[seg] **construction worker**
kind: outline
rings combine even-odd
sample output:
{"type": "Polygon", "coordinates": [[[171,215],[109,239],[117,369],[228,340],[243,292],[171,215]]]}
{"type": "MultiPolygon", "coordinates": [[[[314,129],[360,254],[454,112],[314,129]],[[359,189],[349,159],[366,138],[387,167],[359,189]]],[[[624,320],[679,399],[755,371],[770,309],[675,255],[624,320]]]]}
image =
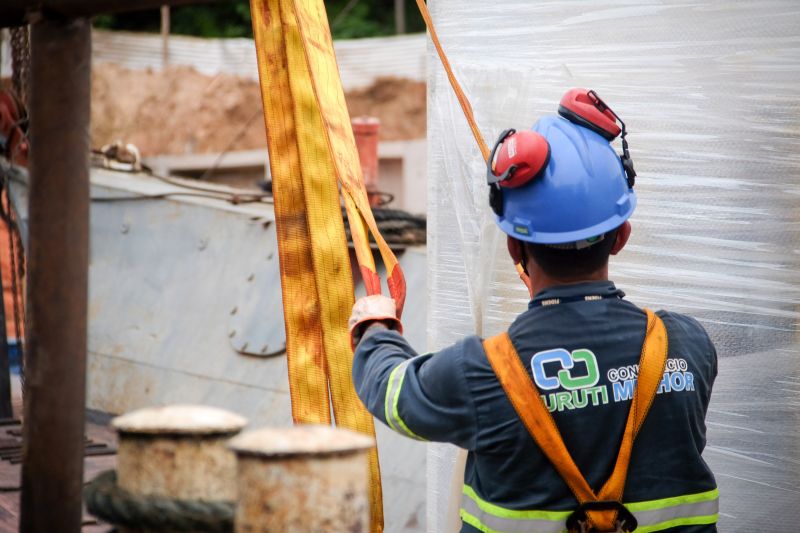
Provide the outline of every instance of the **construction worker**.
{"type": "Polygon", "coordinates": [[[403,337],[392,298],[371,295],[356,301],[350,321],[354,351],[353,376],[358,395],[372,414],[399,434],[415,439],[452,443],[468,451],[461,508],[462,532],[662,531],[715,532],[719,499],[714,477],[701,455],[706,442],[704,419],[717,369],[716,350],[703,328],[692,317],[665,311],[649,312],[624,299],[624,293],[608,280],[608,259],[624,249],[632,230],[628,220],[635,208],[634,173],[622,122],[593,91],[573,89],[562,98],[558,116],[543,117],[529,132],[504,131],[493,152],[487,172],[491,203],[501,230],[508,234],[508,250],[530,292],[531,301],[503,335],[484,340],[472,335],[435,353],[418,355],[403,337]],[[619,157],[609,142],[622,133],[623,154],[619,157]]]}

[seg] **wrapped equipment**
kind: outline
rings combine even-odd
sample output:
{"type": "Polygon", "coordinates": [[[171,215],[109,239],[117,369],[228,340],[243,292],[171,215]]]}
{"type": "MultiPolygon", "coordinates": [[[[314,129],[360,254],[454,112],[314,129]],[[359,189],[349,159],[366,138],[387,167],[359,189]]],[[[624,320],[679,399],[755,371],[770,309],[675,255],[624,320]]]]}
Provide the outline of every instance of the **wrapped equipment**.
{"type": "MultiPolygon", "coordinates": [[[[721,495],[720,531],[776,530],[800,520],[800,451],[796,444],[800,435],[800,364],[797,360],[800,289],[800,110],[796,94],[800,79],[800,13],[790,1],[689,3],[677,1],[532,2],[520,0],[497,3],[459,0],[430,0],[429,5],[443,45],[474,110],[477,121],[489,145],[504,128],[528,129],[542,114],[555,114],[560,96],[571,87],[594,88],[627,124],[632,155],[636,165],[639,204],[632,218],[633,233],[627,248],[611,261],[611,277],[637,305],[691,314],[701,322],[718,346],[720,372],[707,421],[709,441],[704,455],[715,471],[721,495]]],[[[505,250],[505,236],[496,228],[488,202],[484,163],[432,46],[429,46],[428,166],[429,349],[439,349],[470,333],[488,336],[502,331],[525,307],[528,297],[505,250]]],[[[446,514],[457,512],[461,483],[453,480],[454,447],[431,444],[428,455],[428,532],[452,531],[446,514]]]]}

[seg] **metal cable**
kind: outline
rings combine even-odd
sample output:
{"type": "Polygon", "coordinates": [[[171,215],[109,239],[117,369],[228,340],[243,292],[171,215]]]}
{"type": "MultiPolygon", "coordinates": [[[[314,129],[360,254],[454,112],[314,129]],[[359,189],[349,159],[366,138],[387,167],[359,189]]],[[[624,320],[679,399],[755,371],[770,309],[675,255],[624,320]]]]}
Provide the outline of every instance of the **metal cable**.
{"type": "MultiPolygon", "coordinates": [[[[92,202],[115,202],[163,199],[180,196],[202,197],[226,201],[235,205],[247,203],[272,203],[272,197],[271,193],[249,192],[236,193],[211,189],[206,186],[192,185],[180,180],[157,174],[148,166],[137,162],[128,168],[116,167],[112,169],[119,172],[136,173],[141,172],[146,175],[168,184],[195,192],[172,192],[135,196],[91,197],[92,202]]],[[[112,159],[120,163],[130,163],[119,159],[113,154],[107,151],[93,149],[92,154],[103,159],[92,162],[98,166],[108,168],[104,161],[112,159]]]]}
{"type": "Polygon", "coordinates": [[[171,192],[169,193],[164,193],[148,195],[124,196],[92,197],[90,201],[99,203],[108,202],[122,202],[166,199],[174,197],[199,197],[227,201],[235,205],[250,203],[272,203],[267,201],[260,195],[243,195],[231,194],[224,196],[218,195],[211,193],[206,194],[198,192],[171,192]]]}
{"type": "Polygon", "coordinates": [[[245,123],[234,137],[232,137],[228,144],[220,153],[212,165],[212,166],[205,170],[202,175],[198,178],[200,182],[211,177],[218,168],[225,156],[233,147],[247,132],[254,121],[263,115],[263,111],[259,108],[245,123]]]}

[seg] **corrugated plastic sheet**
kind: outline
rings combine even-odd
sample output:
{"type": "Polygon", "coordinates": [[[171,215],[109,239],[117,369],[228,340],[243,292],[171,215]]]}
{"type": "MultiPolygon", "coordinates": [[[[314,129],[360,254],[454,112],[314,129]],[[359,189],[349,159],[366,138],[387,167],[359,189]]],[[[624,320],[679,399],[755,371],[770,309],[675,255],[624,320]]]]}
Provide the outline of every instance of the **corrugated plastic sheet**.
{"type": "MultiPolygon", "coordinates": [[[[345,90],[369,86],[378,76],[394,76],[424,81],[426,77],[425,36],[421,34],[400,36],[336,41],[334,46],[345,90]]],[[[222,73],[232,74],[258,80],[254,41],[246,38],[209,39],[172,35],[169,39],[169,62],[173,65],[190,66],[207,75],[222,73]]],[[[162,58],[162,40],[158,34],[100,31],[95,30],[93,34],[93,60],[99,62],[112,62],[134,69],[161,69],[163,65],[162,58]]]]}
{"type": "MultiPolygon", "coordinates": [[[[800,286],[800,108],[796,92],[800,81],[800,10],[792,1],[666,1],[610,0],[602,2],[431,0],[430,5],[441,40],[471,101],[479,125],[490,144],[504,127],[527,128],[544,114],[555,113],[560,96],[571,86],[594,88],[627,121],[631,150],[639,175],[636,188],[640,202],[632,219],[634,231],[627,248],[611,264],[612,277],[636,304],[686,313],[698,318],[716,342],[720,357],[720,374],[708,418],[709,442],[704,455],[715,471],[721,492],[720,531],[788,530],[800,520],[800,363],[797,356],[800,286]]],[[[503,330],[525,306],[527,296],[506,254],[504,237],[495,226],[487,201],[484,165],[434,51],[429,45],[429,348],[438,349],[471,332],[489,336],[503,330]]],[[[445,519],[453,483],[454,448],[439,445],[429,448],[428,532],[446,532],[445,519]]]]}

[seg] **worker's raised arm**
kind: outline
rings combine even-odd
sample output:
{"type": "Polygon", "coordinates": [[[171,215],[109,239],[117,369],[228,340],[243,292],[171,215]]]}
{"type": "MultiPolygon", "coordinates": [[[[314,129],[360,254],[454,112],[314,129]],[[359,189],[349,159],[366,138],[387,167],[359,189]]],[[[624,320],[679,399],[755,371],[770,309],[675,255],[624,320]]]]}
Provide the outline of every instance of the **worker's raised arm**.
{"type": "MultiPolygon", "coordinates": [[[[398,331],[392,328],[397,322],[377,322],[373,319],[364,322],[375,324],[355,333],[354,340],[357,344],[353,364],[353,379],[358,396],[372,414],[401,435],[422,440],[450,442],[467,449],[474,449],[476,438],[476,413],[463,369],[463,350],[468,339],[437,353],[418,355],[398,331]]],[[[474,349],[480,349],[480,342],[474,337],[474,349]]]]}

